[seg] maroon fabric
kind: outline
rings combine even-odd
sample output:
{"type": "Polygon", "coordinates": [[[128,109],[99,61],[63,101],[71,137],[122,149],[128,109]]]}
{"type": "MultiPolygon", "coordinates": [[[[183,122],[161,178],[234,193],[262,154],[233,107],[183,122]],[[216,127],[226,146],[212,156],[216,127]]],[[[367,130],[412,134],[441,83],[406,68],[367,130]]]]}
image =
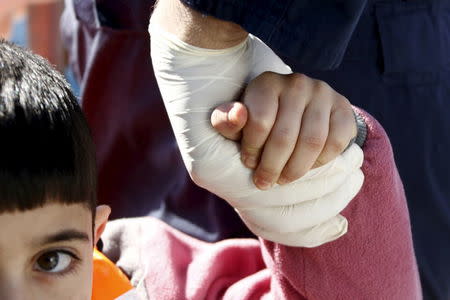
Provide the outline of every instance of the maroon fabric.
{"type": "Polygon", "coordinates": [[[147,26],[153,1],[114,1],[112,8],[107,5],[112,1],[100,1],[86,0],[66,0],[66,6],[61,23],[63,38],[69,53],[69,60],[81,85],[81,102],[92,131],[97,150],[97,155],[99,174],[98,202],[112,205],[112,218],[152,215],[193,236],[209,241],[214,241],[229,237],[251,236],[231,207],[224,201],[193,184],[188,175],[182,162],[159,92],[153,73],[149,52],[150,45],[147,26]],[[110,11],[114,8],[123,10],[121,14],[110,11]],[[120,19],[110,18],[114,15],[122,15],[120,19]]]}

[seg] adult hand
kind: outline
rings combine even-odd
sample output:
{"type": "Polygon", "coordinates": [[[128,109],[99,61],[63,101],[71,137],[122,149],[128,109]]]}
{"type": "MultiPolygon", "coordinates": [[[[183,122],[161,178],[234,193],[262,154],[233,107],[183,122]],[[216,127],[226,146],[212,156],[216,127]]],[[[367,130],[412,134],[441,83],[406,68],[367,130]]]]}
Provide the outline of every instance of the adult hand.
{"type": "MultiPolygon", "coordinates": [[[[339,214],[355,196],[361,188],[364,178],[361,168],[363,160],[363,151],[355,144],[331,162],[307,173],[301,178],[287,185],[276,186],[272,189],[264,191],[257,188],[252,180],[253,170],[244,166],[240,158],[240,144],[227,139],[211,126],[211,111],[222,103],[238,98],[250,81],[267,71],[279,74],[291,74],[290,68],[263,43],[252,35],[239,45],[221,50],[214,50],[196,47],[188,44],[161,29],[157,24],[151,22],[150,28],[152,61],[158,83],[171,124],[184,162],[193,181],[201,187],[214,193],[228,202],[234,208],[251,231],[263,238],[286,245],[308,247],[314,247],[338,238],[347,232],[347,220],[339,214]]],[[[242,118],[240,104],[236,104],[236,110],[229,115],[232,122],[242,118]]],[[[249,97],[249,87],[245,96],[249,97]]],[[[275,75],[280,78],[290,78],[283,76],[275,75]]],[[[237,122],[238,127],[243,125],[237,122]]]]}
{"type": "Polygon", "coordinates": [[[274,183],[283,184],[291,182],[303,176],[308,170],[325,164],[335,158],[344,151],[351,140],[358,132],[350,103],[346,98],[335,91],[325,82],[313,79],[305,75],[296,73],[286,75],[269,72],[264,72],[249,83],[242,98],[244,104],[237,102],[226,103],[216,108],[211,117],[211,121],[214,128],[225,137],[235,141],[241,139],[241,158],[246,167],[255,169],[253,180],[256,186],[261,189],[269,189],[274,183]]]}

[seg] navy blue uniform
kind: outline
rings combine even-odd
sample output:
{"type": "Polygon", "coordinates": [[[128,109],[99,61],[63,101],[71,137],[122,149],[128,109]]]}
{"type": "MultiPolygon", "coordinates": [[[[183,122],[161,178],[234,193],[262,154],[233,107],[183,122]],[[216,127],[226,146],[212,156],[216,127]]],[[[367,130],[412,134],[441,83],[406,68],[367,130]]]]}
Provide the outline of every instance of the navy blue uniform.
{"type": "MultiPolygon", "coordinates": [[[[201,12],[238,23],[267,43],[297,71],[325,81],[355,104],[367,110],[379,120],[390,136],[399,170],[405,186],[411,216],[413,235],[425,299],[450,299],[450,166],[448,154],[450,150],[450,79],[450,0],[367,0],[300,0],[290,1],[268,0],[182,0],[187,4],[201,12]]],[[[154,215],[188,234],[211,241],[229,237],[250,236],[246,228],[224,201],[193,185],[182,164],[151,69],[147,31],[149,13],[154,1],[102,0],[66,0],[68,5],[62,22],[73,64],[82,83],[82,98],[98,149],[100,177],[99,201],[113,205],[114,217],[154,215]]]]}

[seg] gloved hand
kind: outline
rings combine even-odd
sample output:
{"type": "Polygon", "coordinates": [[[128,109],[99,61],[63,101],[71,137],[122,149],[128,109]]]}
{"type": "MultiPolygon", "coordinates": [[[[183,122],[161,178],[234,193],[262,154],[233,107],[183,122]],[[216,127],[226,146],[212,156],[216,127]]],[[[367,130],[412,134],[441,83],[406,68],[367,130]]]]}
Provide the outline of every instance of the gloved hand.
{"type": "Polygon", "coordinates": [[[185,164],[195,183],[221,197],[234,207],[248,227],[257,235],[269,240],[292,246],[314,247],[335,239],[347,232],[347,220],[339,214],[360,189],[363,181],[363,175],[360,169],[363,159],[362,150],[354,144],[347,151],[326,165],[310,171],[303,177],[289,184],[263,191],[256,188],[252,180],[252,170],[245,167],[240,160],[239,144],[226,139],[214,130],[210,123],[210,115],[213,109],[222,103],[236,99],[246,84],[253,78],[265,71],[287,74],[292,72],[262,41],[250,35],[246,41],[232,48],[221,50],[211,50],[194,47],[187,44],[153,24],[150,26],[152,62],[164,102],[185,164]]]}

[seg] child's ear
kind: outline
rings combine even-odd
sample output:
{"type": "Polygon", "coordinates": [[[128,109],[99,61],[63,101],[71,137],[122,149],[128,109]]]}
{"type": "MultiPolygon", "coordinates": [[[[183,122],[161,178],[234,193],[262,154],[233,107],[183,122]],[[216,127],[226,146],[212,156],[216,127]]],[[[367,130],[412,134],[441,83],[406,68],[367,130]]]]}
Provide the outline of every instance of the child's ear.
{"type": "Polygon", "coordinates": [[[111,212],[111,208],[107,205],[99,205],[96,209],[95,219],[94,238],[94,245],[96,245],[102,234],[104,230],[108,220],[108,218],[111,212]]]}

